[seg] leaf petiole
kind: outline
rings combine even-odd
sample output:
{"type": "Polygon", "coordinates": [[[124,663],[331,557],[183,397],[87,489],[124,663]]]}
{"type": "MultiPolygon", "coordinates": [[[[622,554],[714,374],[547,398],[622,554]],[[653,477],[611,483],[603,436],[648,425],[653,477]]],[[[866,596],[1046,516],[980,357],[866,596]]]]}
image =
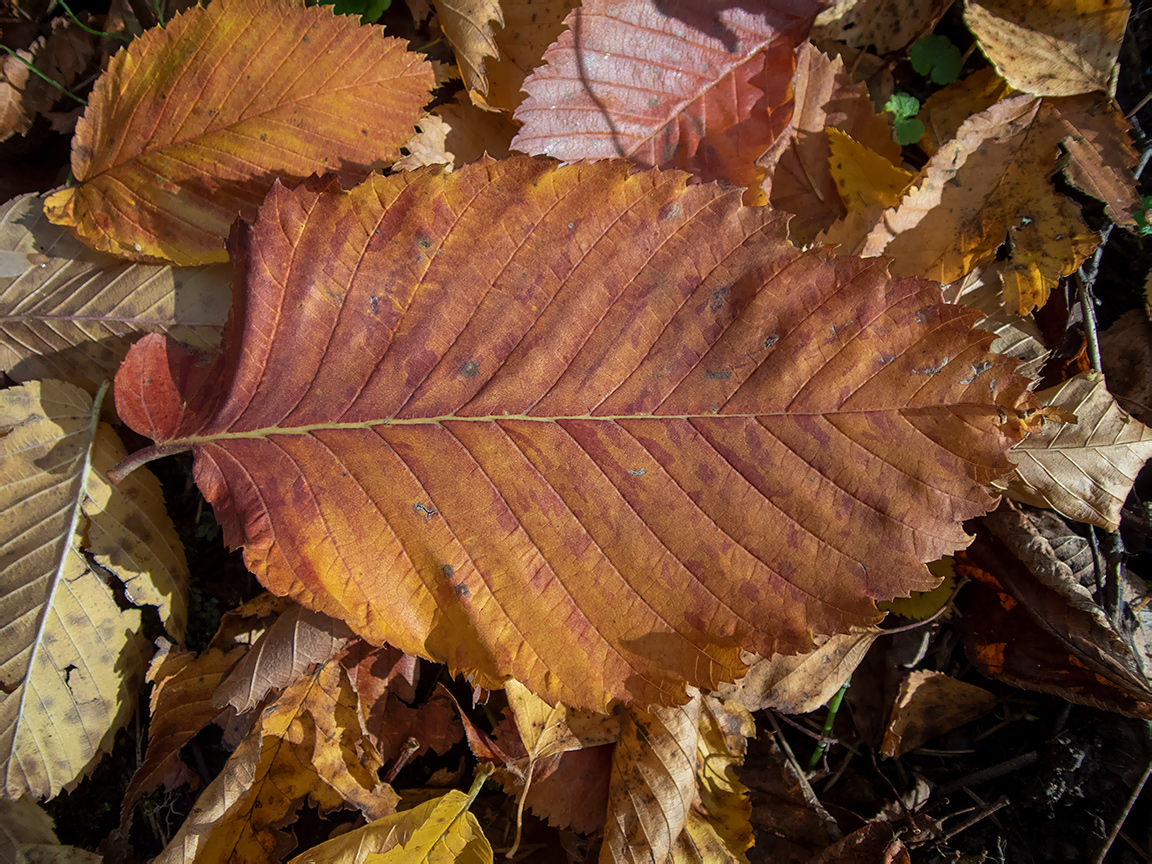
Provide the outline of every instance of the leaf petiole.
{"type": "Polygon", "coordinates": [[[78,96],[62,85],[38,69],[30,62],[8,46],[0,45],[3,50],[21,62],[31,71],[64,94],[83,105],[87,106],[88,104],[86,100],[78,96]]]}

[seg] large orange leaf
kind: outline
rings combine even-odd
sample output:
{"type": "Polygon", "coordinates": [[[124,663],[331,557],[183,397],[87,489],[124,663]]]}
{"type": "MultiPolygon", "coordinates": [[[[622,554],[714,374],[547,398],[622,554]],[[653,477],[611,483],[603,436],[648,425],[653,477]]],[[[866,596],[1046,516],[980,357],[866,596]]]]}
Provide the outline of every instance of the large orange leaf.
{"type": "Polygon", "coordinates": [[[396,155],[413,130],[432,85],[432,67],[418,54],[408,52],[401,40],[382,37],[382,27],[362,27],[354,17],[334,15],[327,5],[308,8],[288,0],[216,0],[206,7],[189,9],[162,28],[147,32],[115,56],[97,85],[74,138],[71,169],[81,185],[56,192],[44,204],[51,221],[69,228],[93,248],[128,258],[191,264],[227,260],[224,241],[238,212],[250,219],[275,178],[303,178],[317,171],[334,171],[357,180],[396,155]]]}
{"type": "Polygon", "coordinates": [[[163,453],[193,448],[196,478],[232,545],[244,545],[246,563],[268,588],[347,622],[364,636],[466,671],[487,687],[513,676],[550,701],[602,709],[612,697],[656,703],[683,699],[685,682],[711,688],[741,672],[740,647],[765,655],[809,649],[812,631],[833,633],[878,619],[873,601],[932,586],[923,564],[967,543],[961,523],[993,503],[982,485],[1010,469],[1000,422],[1030,397],[1011,360],[986,353],[992,335],[970,330],[981,313],[939,303],[939,288],[922,280],[889,278],[884,262],[798,251],[786,241],[786,214],[741,206],[738,191],[687,183],[681,172],[637,172],[621,161],[558,167],[548,160],[479,162],[447,176],[432,168],[370,181],[346,193],[328,181],[272,190],[254,227],[237,233],[234,325],[223,360],[215,365],[156,334],[136,343],[116,378],[119,416],[158,443],[121,466],[122,471],[163,453]]]}
{"type": "Polygon", "coordinates": [[[514,114],[524,124],[512,146],[526,153],[549,155],[567,161],[624,157],[642,165],[684,168],[704,178],[748,186],[759,182],[764,173],[754,162],[783,131],[792,113],[793,51],[810,29],[817,7],[799,0],[776,0],[755,11],[692,0],[684,2],[588,0],[565,19],[568,28],[544,54],[544,63],[525,80],[522,89],[529,95],[514,114]]]}

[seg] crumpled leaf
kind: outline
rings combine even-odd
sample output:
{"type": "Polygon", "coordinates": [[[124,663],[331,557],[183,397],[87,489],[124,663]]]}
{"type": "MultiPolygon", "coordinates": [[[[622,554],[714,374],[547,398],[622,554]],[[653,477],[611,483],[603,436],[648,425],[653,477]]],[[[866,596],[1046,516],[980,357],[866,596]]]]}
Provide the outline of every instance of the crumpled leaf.
{"type": "Polygon", "coordinates": [[[1042,520],[1034,520],[1006,504],[980,521],[983,526],[972,549],[957,556],[958,572],[973,578],[973,584],[957,595],[958,623],[968,657],[982,674],[1018,687],[1054,694],[1069,701],[1152,720],[1152,684],[1147,671],[1152,665],[1148,624],[1137,630],[1138,643],[1130,633],[1116,633],[1105,612],[1077,579],[1073,567],[1058,555],[1042,520]]]}
{"type": "Polygon", "coordinates": [[[283,689],[299,678],[312,664],[328,662],[353,636],[352,631],[342,622],[294,604],[271,624],[247,654],[243,657],[220,683],[211,700],[218,709],[231,704],[238,713],[244,713],[256,707],[271,691],[283,689]]]}
{"type": "Polygon", "coordinates": [[[90,249],[44,217],[40,197],[31,194],[19,196],[0,207],[0,369],[18,382],[47,377],[64,380],[95,393],[103,379],[112,379],[130,344],[144,332],[163,332],[195,348],[216,348],[231,301],[231,268],[224,264],[182,268],[126,262],[90,249]]]}
{"type": "Polygon", "coordinates": [[[794,48],[807,36],[816,8],[798,0],[779,0],[748,10],[735,6],[724,8],[700,1],[669,5],[653,0],[620,4],[611,0],[587,0],[566,18],[567,29],[544,54],[544,63],[525,80],[522,88],[528,95],[513,116],[524,124],[512,143],[513,149],[568,161],[622,157],[646,167],[673,167],[689,170],[701,178],[745,186],[758,185],[764,173],[755,161],[783,131],[792,113],[791,86],[794,48]]]}
{"type": "Polygon", "coordinates": [[[457,58],[465,83],[470,91],[477,91],[482,95],[488,93],[489,87],[486,71],[486,58],[499,56],[499,47],[496,43],[493,24],[500,26],[504,20],[500,0],[433,0],[441,27],[457,58]]]}
{"type": "Polygon", "coordinates": [[[214,381],[211,363],[151,335],[135,345],[116,380],[119,416],[160,443],[121,467],[192,446],[196,477],[232,545],[245,544],[245,563],[269,588],[348,622],[360,635],[470,672],[474,684],[491,688],[512,676],[546,699],[601,710],[613,697],[651,704],[682,699],[684,682],[711,687],[742,672],[739,647],[762,654],[807,650],[813,631],[830,634],[878,619],[873,601],[934,584],[922,564],[967,543],[960,521],[986,511],[992,501],[982,486],[1007,468],[1001,421],[1032,400],[1009,360],[985,354],[992,336],[969,331],[977,312],[939,305],[937,286],[888,278],[881,263],[797,251],[784,238],[786,216],[764,208],[742,208],[735,190],[686,183],[682,173],[634,172],[620,162],[566,166],[523,158],[467,167],[447,176],[426,170],[373,180],[347,193],[321,183],[271,193],[258,224],[239,238],[237,328],[223,381],[214,381]],[[480,235],[497,244],[476,256],[480,235]]]}
{"type": "Polygon", "coordinates": [[[1086,371],[1037,395],[1043,405],[1055,407],[1062,413],[1076,416],[1076,423],[1045,422],[1042,429],[1016,445],[1008,455],[1017,466],[1016,473],[1000,482],[1009,497],[1034,506],[1051,508],[1076,521],[1087,522],[1114,532],[1119,526],[1120,512],[1144,463],[1152,456],[1152,430],[1125,412],[1108,392],[1103,374],[1086,371]]]}
{"type": "Polygon", "coordinates": [[[8,45],[17,49],[15,57],[6,53],[0,56],[0,142],[15,134],[27,134],[38,115],[46,114],[62,97],[61,91],[50,84],[49,79],[64,87],[70,87],[89,65],[94,53],[93,37],[63,16],[51,20],[49,34],[36,39],[29,45],[8,45]],[[33,73],[23,61],[29,61],[42,76],[33,73]]]}
{"type": "Polygon", "coordinates": [[[188,573],[180,542],[163,507],[159,483],[147,472],[126,484],[112,488],[104,473],[125,454],[112,428],[99,422],[99,404],[74,385],[48,380],[0,390],[0,492],[0,511],[6,515],[0,546],[0,752],[5,796],[49,797],[73,786],[112,745],[113,735],[132,712],[150,647],[140,631],[140,609],[121,609],[96,564],[123,583],[129,604],[155,606],[172,635],[183,637],[188,573]]]}
{"type": "Polygon", "coordinates": [[[195,7],[143,35],[116,54],[95,87],[73,141],[72,170],[80,185],[55,192],[44,204],[48,216],[98,250],[135,260],[158,260],[186,264],[226,261],[225,239],[237,213],[250,218],[274,179],[304,178],[317,171],[333,171],[352,181],[398,156],[398,147],[411,135],[432,84],[432,69],[420,54],[407,51],[402,40],[381,37],[382,27],[360,25],[354,17],[334,15],[330,6],[303,7],[292,0],[217,0],[206,7],[195,7]]]}
{"type": "Polygon", "coordinates": [[[692,804],[697,799],[696,778],[697,744],[702,698],[698,692],[685,706],[657,707],[648,713],[634,706],[622,718],[621,733],[614,753],[609,795],[608,817],[600,857],[601,863],[665,861],[686,824],[692,804]]]}
{"type": "Polygon", "coordinates": [[[1001,74],[1015,89],[1040,96],[1069,96],[1098,90],[1114,95],[1118,53],[1130,10],[1126,0],[966,0],[965,22],[974,34],[981,49],[1001,74]]]}
{"type": "Polygon", "coordinates": [[[157,864],[206,862],[277,860],[292,848],[293,841],[282,829],[295,820],[298,808],[307,800],[324,812],[348,804],[358,808],[370,819],[393,812],[399,797],[378,779],[379,757],[367,741],[359,720],[356,697],[341,665],[333,660],[294,682],[264,712],[213,782],[203,791],[177,834],[156,860],[157,864]]]}
{"type": "Polygon", "coordinates": [[[1072,166],[1081,158],[1090,160],[1090,168],[1065,170],[1066,176],[1074,182],[1085,173],[1101,174],[1100,161],[1114,154],[1120,161],[1107,166],[1129,189],[1133,188],[1126,164],[1131,151],[1120,118],[1094,96],[1042,100],[1024,95],[1006,99],[965,121],[955,137],[930,159],[917,186],[898,206],[882,213],[861,254],[891,256],[893,271],[902,275],[920,275],[948,284],[992,261],[1009,235],[1014,246],[1006,271],[1015,273],[1011,286],[1005,282],[1005,297],[1022,315],[1043,304],[1058,279],[1076,269],[1099,242],[1079,217],[1079,208],[1067,198],[1053,194],[1050,177],[1056,168],[1060,145],[1080,139],[1110,142],[1101,153],[1090,147],[1070,153],[1072,166]]]}
{"type": "Polygon", "coordinates": [[[894,704],[880,752],[883,756],[896,757],[912,751],[934,738],[981,717],[997,705],[998,698],[982,688],[955,679],[941,672],[926,670],[918,670],[909,673],[903,680],[898,696],[894,704]]]}

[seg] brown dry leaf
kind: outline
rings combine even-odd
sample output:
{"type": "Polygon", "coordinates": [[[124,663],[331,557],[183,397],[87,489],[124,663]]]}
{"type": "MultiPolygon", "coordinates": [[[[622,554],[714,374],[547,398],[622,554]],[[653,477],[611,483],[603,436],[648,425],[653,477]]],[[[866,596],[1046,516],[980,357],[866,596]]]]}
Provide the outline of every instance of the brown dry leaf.
{"type": "Polygon", "coordinates": [[[219,685],[211,700],[218,709],[231,704],[239,714],[255,708],[271,691],[279,691],[298,679],[313,664],[325,663],[337,654],[354,635],[344,623],[293,603],[267,629],[252,648],[219,685]]]}
{"type": "Polygon", "coordinates": [[[376,776],[381,763],[362,728],[351,683],[339,662],[330,662],[294,682],[263,714],[234,752],[217,778],[204,790],[179,832],[156,860],[157,864],[193,864],[197,862],[246,861],[258,862],[276,860],[292,848],[294,840],[281,829],[295,820],[297,809],[307,801],[324,811],[351,804],[373,820],[394,811],[398,796],[376,776]]]}
{"type": "Polygon", "coordinates": [[[1125,412],[1108,392],[1103,374],[1087,372],[1037,394],[1041,403],[1075,415],[1078,422],[1065,424],[1045,422],[1040,432],[1033,434],[1013,447],[1008,456],[1017,466],[1015,474],[999,482],[1010,497],[1034,506],[1051,508],[1077,521],[1090,523],[1114,532],[1119,526],[1120,512],[1140,470],[1152,453],[1152,430],[1125,412]]]}
{"type": "Polygon", "coordinates": [[[88,67],[94,55],[94,37],[64,17],[57,17],[51,22],[49,35],[37,39],[24,50],[18,50],[15,56],[4,54],[0,59],[0,142],[17,133],[26,134],[37,116],[48,112],[62,97],[61,92],[26,66],[19,58],[30,62],[40,73],[64,87],[70,87],[88,67]]]}
{"type": "Polygon", "coordinates": [[[665,861],[686,824],[692,804],[697,800],[696,769],[699,726],[703,697],[696,692],[685,706],[655,707],[650,713],[634,706],[623,716],[620,736],[614,753],[605,836],[599,859],[601,863],[665,861]]]}
{"type": "Polygon", "coordinates": [[[1039,328],[1032,315],[1022,316],[1009,309],[1004,301],[1000,275],[1002,263],[996,262],[986,268],[975,270],[963,279],[944,288],[944,296],[950,302],[956,302],[984,312],[987,317],[977,323],[976,327],[996,335],[990,351],[1017,358],[1022,361],[1017,369],[1018,373],[1033,379],[1038,378],[1050,351],[1044,346],[1039,328]]]}
{"type": "Polygon", "coordinates": [[[717,692],[721,698],[735,701],[751,712],[768,708],[790,715],[809,713],[824,705],[840,688],[857,667],[872,644],[882,631],[875,628],[859,628],[852,632],[829,637],[812,652],[796,655],[777,655],[767,659],[745,654],[744,659],[750,662],[748,672],[735,683],[722,685],[717,692]]]}
{"type": "Polygon", "coordinates": [[[49,380],[0,390],[0,550],[0,771],[4,777],[2,795],[48,797],[74,785],[112,745],[115,732],[130,716],[152,646],[141,634],[141,606],[155,606],[164,625],[177,638],[183,638],[188,571],[180,541],[165,510],[159,482],[150,472],[113,487],[105,474],[125,453],[113,428],[98,421],[101,390],[95,401],[75,385],[49,380]],[[128,608],[123,607],[99,569],[104,568],[124,585],[128,608]]]}
{"type": "Polygon", "coordinates": [[[419,679],[419,662],[417,658],[391,646],[374,646],[358,638],[347,645],[341,655],[341,662],[345,667],[360,701],[362,719],[370,735],[377,734],[388,695],[391,694],[410,704],[416,700],[416,685],[419,679]]]}
{"type": "Polygon", "coordinates": [[[454,165],[458,167],[479,160],[485,153],[496,159],[506,159],[510,154],[510,144],[518,128],[518,124],[503,114],[487,111],[473,105],[464,94],[458,94],[455,101],[435,108],[431,113],[444,119],[449,127],[445,146],[454,156],[454,165]]]}
{"type": "Polygon", "coordinates": [[[899,756],[916,749],[926,742],[982,716],[993,708],[998,700],[994,695],[983,689],[960,681],[940,672],[928,670],[913,671],[903,680],[880,750],[881,754],[888,757],[899,756]]]}
{"type": "Polygon", "coordinates": [[[836,0],[818,15],[811,39],[830,39],[841,41],[854,48],[874,47],[879,54],[888,54],[909,46],[918,38],[933,29],[953,0],[836,0]]]}
{"type": "Polygon", "coordinates": [[[37,112],[26,95],[30,78],[36,78],[22,60],[32,62],[33,56],[31,52],[19,49],[16,56],[5,54],[0,57],[0,141],[5,140],[15,134],[26,134],[30,129],[37,112]]]}
{"type": "Polygon", "coordinates": [[[45,377],[65,380],[94,393],[102,380],[111,379],[131,344],[144,332],[165,332],[188,345],[205,349],[217,346],[231,303],[231,268],[226,265],[179,267],[130,263],[90,249],[44,217],[41,197],[30,194],[19,196],[0,207],[0,369],[19,382],[45,377]]]}
{"type": "Polygon", "coordinates": [[[916,176],[905,170],[838,129],[830,127],[826,131],[829,138],[830,149],[829,158],[830,170],[842,200],[849,211],[860,211],[876,205],[886,208],[896,206],[916,176]]]}
{"type": "Polygon", "coordinates": [[[425,115],[416,125],[418,131],[400,147],[404,154],[393,165],[393,171],[409,171],[426,165],[445,164],[449,166],[446,170],[452,170],[455,156],[446,150],[446,140],[451,128],[442,118],[434,114],[425,115]]]}
{"type": "Polygon", "coordinates": [[[943,144],[953,139],[959,129],[970,116],[986,110],[1012,92],[1012,88],[999,76],[994,68],[988,67],[977,71],[962,79],[947,85],[929,96],[916,117],[924,124],[925,133],[917,144],[930,156],[934,155],[943,144]]]}
{"type": "Polygon", "coordinates": [[[966,120],[954,139],[932,156],[915,188],[898,206],[885,212],[866,242],[862,254],[891,256],[893,271],[903,275],[921,275],[947,284],[992,261],[998,249],[1010,235],[1014,245],[1010,265],[1016,266],[1019,313],[1024,314],[1043,302],[1058,278],[1076,269],[1100,241],[1081,221],[1076,205],[1054,193],[1049,178],[1056,169],[1060,145],[1079,139],[1109,142],[1104,151],[1089,158],[1087,150],[1071,160],[1065,173],[1072,181],[1085,175],[1124,177],[1125,188],[1132,189],[1128,166],[1130,151],[1122,119],[1093,96],[1042,100],[1026,95],[1011,97],[966,120]],[[1112,154],[1119,161],[1109,164],[1103,161],[1112,154]]]}
{"type": "Polygon", "coordinates": [[[1123,315],[1100,334],[1101,359],[1109,390],[1116,399],[1140,421],[1146,424],[1152,423],[1152,377],[1147,373],[1152,367],[1152,325],[1144,309],[1133,309],[1123,315]]]}
{"type": "Polygon", "coordinates": [[[488,93],[489,85],[486,69],[486,58],[499,56],[500,50],[495,40],[494,26],[501,26],[504,21],[500,0],[433,0],[441,27],[456,56],[465,83],[469,91],[476,91],[482,96],[488,93]]]}
{"type": "Polygon", "coordinates": [[[568,12],[580,5],[580,0],[500,0],[504,23],[495,33],[495,41],[499,49],[499,57],[485,63],[489,85],[486,95],[486,104],[510,114],[523,101],[524,95],[520,88],[525,78],[541,61],[545,50],[557,39],[564,28],[564,20],[568,12]]]}
{"type": "Polygon", "coordinates": [[[104,859],[101,855],[72,846],[63,846],[59,844],[51,817],[30,797],[24,797],[14,801],[0,797],[0,860],[8,864],[99,864],[104,859]]]}
{"type": "Polygon", "coordinates": [[[389,761],[397,759],[404,753],[410,758],[416,758],[431,750],[442,755],[463,738],[463,730],[452,702],[441,693],[434,694],[415,708],[407,706],[394,694],[389,694],[373,702],[368,702],[361,692],[361,711],[366,731],[377,744],[382,757],[389,761]]]}
{"type": "Polygon", "coordinates": [[[121,808],[121,829],[126,830],[137,801],[160,786],[172,789],[197,778],[180,759],[179,750],[208,724],[222,719],[226,712],[212,704],[212,694],[218,684],[248,650],[246,646],[237,646],[226,652],[213,648],[198,656],[194,652],[177,649],[164,641],[153,659],[145,679],[151,683],[149,737],[146,757],[134,774],[125,792],[121,808]]]}
{"type": "Polygon", "coordinates": [[[966,4],[965,21],[975,36],[981,49],[1005,79],[1017,90],[1041,96],[1068,96],[1099,90],[1113,95],[1119,49],[1130,11],[1126,0],[969,0],[966,4]]]}
{"type": "Polygon", "coordinates": [[[841,58],[831,59],[807,43],[799,51],[793,84],[795,105],[789,126],[772,147],[756,163],[767,171],[762,187],[774,207],[796,214],[789,226],[790,236],[795,242],[804,243],[845,215],[846,211],[829,165],[830,147],[827,128],[838,129],[893,164],[900,162],[900,146],[893,140],[888,119],[875,112],[866,89],[846,74],[841,58]]]}
{"type": "Polygon", "coordinates": [[[1147,625],[1139,618],[1134,634],[1116,634],[1106,615],[1075,576],[1084,567],[1063,562],[1052,545],[1066,542],[1059,534],[1050,540],[1043,521],[1037,522],[1007,503],[983,519],[974,546],[956,557],[958,573],[972,577],[975,583],[958,594],[959,626],[969,658],[984,675],[1019,687],[1054,694],[1070,701],[1152,720],[1152,683],[1147,675],[1152,662],[1147,625]]]}
{"type": "Polygon", "coordinates": [[[807,864],[911,864],[911,856],[903,843],[895,834],[890,823],[881,819],[874,819],[867,824],[829,846],[807,864]]]}

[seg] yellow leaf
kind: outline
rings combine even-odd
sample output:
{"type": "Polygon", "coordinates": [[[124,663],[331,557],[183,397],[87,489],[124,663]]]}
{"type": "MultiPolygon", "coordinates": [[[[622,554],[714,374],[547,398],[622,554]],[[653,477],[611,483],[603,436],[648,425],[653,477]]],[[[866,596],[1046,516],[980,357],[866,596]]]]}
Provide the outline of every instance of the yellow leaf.
{"type": "Polygon", "coordinates": [[[0,679],[5,683],[0,700],[0,755],[6,796],[52,796],[73,785],[111,745],[114,732],[127,720],[135,704],[150,646],[140,633],[141,611],[119,608],[111,588],[86,560],[86,554],[124,583],[130,603],[155,606],[171,633],[182,639],[188,574],[180,543],[163,508],[159,483],[148,473],[113,488],[104,473],[124,457],[124,449],[112,429],[98,421],[102,391],[95,402],[75,385],[48,380],[0,391],[0,428],[9,430],[0,440],[0,512],[6,514],[0,544],[0,679]]]}
{"type": "Polygon", "coordinates": [[[928,619],[942,608],[951,596],[955,586],[955,573],[951,556],[927,565],[932,574],[943,579],[941,584],[929,591],[923,592],[913,591],[909,598],[898,598],[894,600],[877,604],[880,609],[917,621],[928,619]]]}
{"type": "Polygon", "coordinates": [[[863,210],[875,203],[889,208],[896,206],[916,175],[894,164],[887,158],[854,140],[851,136],[835,128],[827,128],[830,145],[829,161],[831,173],[842,198],[849,211],[863,210]]]}

